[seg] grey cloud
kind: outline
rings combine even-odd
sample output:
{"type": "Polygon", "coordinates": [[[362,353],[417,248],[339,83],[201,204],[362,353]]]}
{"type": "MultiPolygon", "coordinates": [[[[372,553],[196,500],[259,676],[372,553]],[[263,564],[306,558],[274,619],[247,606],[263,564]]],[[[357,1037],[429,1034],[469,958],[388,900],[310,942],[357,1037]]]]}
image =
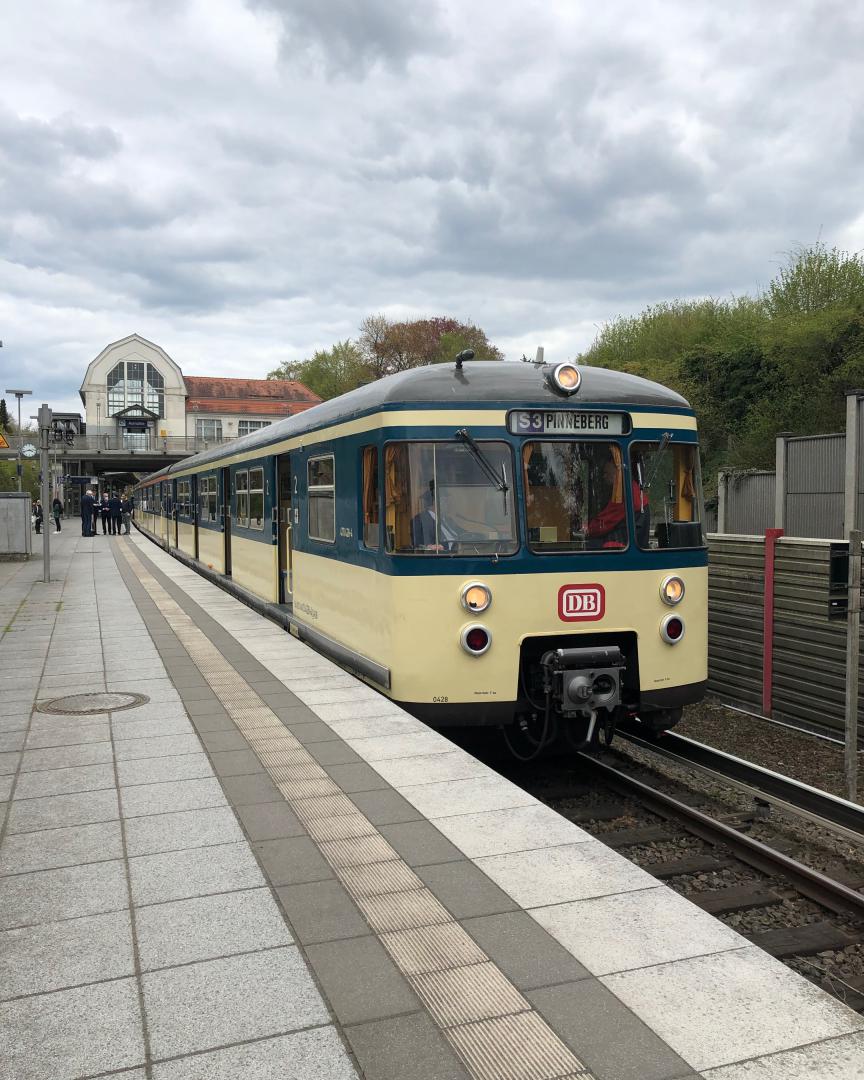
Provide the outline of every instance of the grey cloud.
{"type": "Polygon", "coordinates": [[[409,4],[394,3],[390,0],[329,0],[323,4],[318,0],[247,0],[252,7],[272,11],[278,15],[284,27],[281,43],[282,56],[289,61],[309,55],[321,60],[328,74],[353,78],[361,77],[377,64],[401,72],[412,56],[440,53],[446,48],[448,41],[435,0],[414,0],[409,4]]]}

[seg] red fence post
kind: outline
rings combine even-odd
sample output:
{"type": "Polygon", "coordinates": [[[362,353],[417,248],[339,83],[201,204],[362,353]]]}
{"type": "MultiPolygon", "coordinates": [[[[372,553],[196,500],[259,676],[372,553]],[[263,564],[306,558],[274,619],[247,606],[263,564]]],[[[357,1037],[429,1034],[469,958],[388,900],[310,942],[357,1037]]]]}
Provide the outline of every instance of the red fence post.
{"type": "Polygon", "coordinates": [[[764,716],[770,717],[772,713],[773,653],[775,557],[776,542],[784,534],[784,530],[779,528],[765,529],[765,538],[763,636],[762,709],[764,716]]]}

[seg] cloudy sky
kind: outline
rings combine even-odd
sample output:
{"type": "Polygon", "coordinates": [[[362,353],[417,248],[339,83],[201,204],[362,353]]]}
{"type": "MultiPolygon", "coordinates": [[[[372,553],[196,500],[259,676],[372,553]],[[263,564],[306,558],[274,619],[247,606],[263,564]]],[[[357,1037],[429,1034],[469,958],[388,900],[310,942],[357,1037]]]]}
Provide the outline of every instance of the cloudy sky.
{"type": "Polygon", "coordinates": [[[109,342],[136,331],[163,346],[188,374],[262,377],[272,366],[355,334],[362,316],[379,311],[399,318],[443,314],[477,322],[511,359],[544,343],[549,359],[566,358],[588,345],[603,322],[663,298],[750,293],[765,285],[791,248],[818,240],[855,250],[864,248],[863,6],[830,0],[748,3],[555,0],[542,4],[487,0],[4,0],[0,57],[0,388],[24,385],[57,408],[76,408],[85,365],[109,342]]]}

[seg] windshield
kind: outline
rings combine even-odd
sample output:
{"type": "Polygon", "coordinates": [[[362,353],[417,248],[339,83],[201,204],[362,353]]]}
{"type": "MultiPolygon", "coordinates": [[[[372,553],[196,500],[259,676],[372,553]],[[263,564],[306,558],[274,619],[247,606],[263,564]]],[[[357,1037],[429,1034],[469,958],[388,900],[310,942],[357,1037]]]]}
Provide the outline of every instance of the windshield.
{"type": "Polygon", "coordinates": [[[621,550],[628,546],[627,510],[624,495],[624,476],[622,452],[617,443],[593,441],[554,441],[526,442],[521,449],[529,547],[536,552],[574,552],[592,550],[621,550]]]}
{"type": "MultiPolygon", "coordinates": [[[[469,445],[446,442],[389,443],[385,449],[386,550],[394,553],[433,555],[513,553],[518,548],[512,496],[493,483],[477,454],[469,445]]],[[[493,474],[512,489],[512,456],[509,446],[502,442],[481,442],[476,443],[493,474]]]]}
{"type": "Polygon", "coordinates": [[[646,518],[640,528],[637,521],[637,542],[640,548],[647,550],[674,548],[696,548],[704,546],[702,494],[698,447],[692,444],[675,444],[674,438],[665,438],[658,443],[634,443],[630,449],[634,494],[641,493],[646,518]]]}

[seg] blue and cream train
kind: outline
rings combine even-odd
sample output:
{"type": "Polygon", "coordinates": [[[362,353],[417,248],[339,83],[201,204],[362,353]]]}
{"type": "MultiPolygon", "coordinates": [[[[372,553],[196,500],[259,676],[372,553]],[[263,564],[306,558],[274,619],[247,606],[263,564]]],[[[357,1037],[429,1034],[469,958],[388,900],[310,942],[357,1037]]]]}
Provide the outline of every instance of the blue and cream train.
{"type": "Polygon", "coordinates": [[[136,525],[154,540],[272,617],[431,725],[501,725],[514,752],[526,757],[559,734],[576,744],[611,730],[621,716],[636,716],[655,732],[677,723],[683,706],[702,698],[707,674],[707,571],[696,420],[685,399],[660,385],[619,372],[564,364],[468,362],[457,361],[396,374],[179,463],[142,481],[136,489],[136,525]]]}

